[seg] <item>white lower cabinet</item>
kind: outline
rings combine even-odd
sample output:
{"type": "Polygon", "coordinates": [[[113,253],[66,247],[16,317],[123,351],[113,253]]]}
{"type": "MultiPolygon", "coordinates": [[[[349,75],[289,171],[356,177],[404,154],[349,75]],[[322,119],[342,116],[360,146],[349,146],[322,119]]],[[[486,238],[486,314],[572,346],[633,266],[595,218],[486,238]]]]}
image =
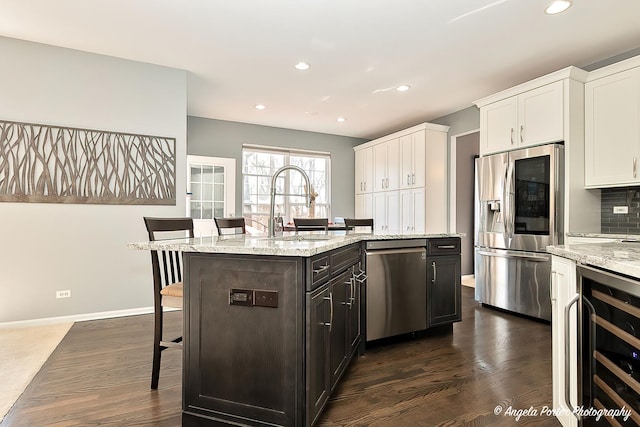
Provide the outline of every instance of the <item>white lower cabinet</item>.
{"type": "Polygon", "coordinates": [[[368,193],[366,194],[357,194],[355,197],[355,218],[374,218],[373,201],[373,193],[368,193]]]}
{"type": "Polygon", "coordinates": [[[552,256],[552,265],[551,299],[552,307],[552,367],[553,389],[553,406],[556,416],[564,427],[578,427],[577,419],[572,413],[566,400],[566,391],[568,387],[571,406],[575,408],[577,404],[577,317],[577,304],[572,304],[569,311],[569,320],[568,325],[565,319],[565,310],[578,295],[577,289],[576,266],[575,262],[561,257],[552,256]],[[566,348],[567,341],[569,341],[569,384],[567,385],[566,363],[567,359],[566,348]]]}
{"type": "Polygon", "coordinates": [[[400,191],[401,223],[400,229],[402,232],[425,233],[425,190],[423,186],[422,188],[400,191]]]}
{"type": "Polygon", "coordinates": [[[400,211],[399,198],[399,193],[396,191],[391,191],[387,192],[379,192],[373,194],[373,208],[374,230],[378,232],[393,233],[398,233],[400,221],[399,220],[400,211]]]}

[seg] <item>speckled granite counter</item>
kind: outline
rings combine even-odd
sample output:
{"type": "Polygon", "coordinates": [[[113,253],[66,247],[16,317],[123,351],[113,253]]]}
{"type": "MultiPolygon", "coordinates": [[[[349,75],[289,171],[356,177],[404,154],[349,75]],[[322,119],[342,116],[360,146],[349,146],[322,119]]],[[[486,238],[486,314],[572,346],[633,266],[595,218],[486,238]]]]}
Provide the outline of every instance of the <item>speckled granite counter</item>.
{"type": "Polygon", "coordinates": [[[640,235],[629,235],[617,234],[595,233],[573,232],[569,232],[571,233],[567,233],[567,237],[590,238],[600,238],[620,240],[636,240],[640,241],[640,235]]]}
{"type": "Polygon", "coordinates": [[[257,255],[267,255],[309,257],[324,252],[361,241],[382,240],[419,239],[450,237],[461,237],[461,234],[449,233],[414,234],[382,234],[360,233],[330,232],[326,234],[304,234],[284,233],[283,237],[273,238],[262,236],[245,235],[213,236],[166,240],[162,241],[130,243],[128,247],[132,249],[143,250],[176,250],[184,252],[219,253],[227,253],[257,255]]]}
{"type": "Polygon", "coordinates": [[[552,246],[547,247],[547,251],[552,254],[573,260],[577,262],[607,269],[608,270],[638,278],[640,278],[640,242],[625,242],[618,241],[606,243],[593,243],[552,246]]]}

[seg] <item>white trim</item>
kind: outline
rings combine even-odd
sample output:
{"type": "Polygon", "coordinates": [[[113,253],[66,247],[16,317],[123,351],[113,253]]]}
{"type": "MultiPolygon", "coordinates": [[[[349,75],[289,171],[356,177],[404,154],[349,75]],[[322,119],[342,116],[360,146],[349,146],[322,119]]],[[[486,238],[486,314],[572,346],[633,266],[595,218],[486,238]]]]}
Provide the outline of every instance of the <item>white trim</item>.
{"type": "Polygon", "coordinates": [[[604,67],[599,68],[590,72],[586,81],[588,82],[617,73],[629,70],[636,67],[640,67],[640,55],[634,57],[614,63],[604,67]]]}
{"type": "Polygon", "coordinates": [[[572,79],[582,83],[586,81],[590,73],[574,66],[570,66],[565,68],[512,87],[480,99],[473,102],[476,106],[480,108],[492,103],[541,87],[554,82],[566,79],[572,79]]]}
{"type": "MultiPolygon", "coordinates": [[[[141,307],[137,308],[109,311],[62,316],[27,320],[6,322],[0,323],[0,330],[4,329],[26,327],[32,327],[50,325],[69,322],[80,322],[94,320],[149,314],[154,312],[154,307],[141,307]]],[[[165,308],[165,311],[174,311],[179,309],[165,308]]]]}
{"type": "Polygon", "coordinates": [[[291,154],[300,154],[308,156],[314,156],[312,155],[331,157],[331,152],[327,152],[314,150],[308,150],[295,148],[291,148],[271,146],[258,145],[252,144],[243,144],[242,146],[243,150],[246,149],[251,151],[270,152],[268,153],[279,152],[291,154]]]}
{"type": "Polygon", "coordinates": [[[405,135],[411,134],[421,130],[431,130],[444,132],[448,132],[450,126],[425,122],[418,125],[413,126],[409,128],[401,130],[391,134],[380,137],[362,144],[358,145],[354,147],[354,151],[358,151],[378,144],[383,143],[389,140],[394,139],[401,137],[405,135]]]}

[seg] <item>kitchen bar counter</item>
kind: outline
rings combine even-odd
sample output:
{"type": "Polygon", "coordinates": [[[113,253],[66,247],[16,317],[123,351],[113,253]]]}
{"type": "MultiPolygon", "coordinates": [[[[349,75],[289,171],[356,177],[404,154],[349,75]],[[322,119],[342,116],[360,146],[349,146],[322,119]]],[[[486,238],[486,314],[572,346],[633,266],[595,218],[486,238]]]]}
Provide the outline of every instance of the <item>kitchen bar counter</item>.
{"type": "Polygon", "coordinates": [[[184,252],[217,253],[255,255],[266,255],[308,257],[362,241],[382,240],[415,239],[454,237],[459,237],[463,235],[453,233],[401,234],[350,233],[335,231],[327,234],[321,233],[302,233],[298,234],[285,232],[281,237],[270,238],[266,236],[242,235],[214,236],[165,240],[161,241],[131,243],[127,246],[132,249],[143,250],[176,250],[184,252]]]}
{"type": "Polygon", "coordinates": [[[629,242],[617,241],[606,243],[591,243],[551,246],[547,247],[547,251],[552,254],[573,260],[579,263],[598,267],[618,273],[640,278],[640,242],[629,242]]]}
{"type": "MultiPolygon", "coordinates": [[[[419,234],[381,234],[332,231],[328,233],[288,233],[276,238],[250,235],[216,236],[177,239],[129,244],[130,248],[140,250],[177,250],[183,252],[184,309],[182,426],[231,425],[309,427],[314,425],[353,358],[364,351],[368,291],[365,242],[391,240],[390,244],[395,248],[420,246],[422,255],[413,262],[423,263],[423,277],[414,284],[421,291],[422,311],[410,315],[423,316],[424,320],[412,323],[409,331],[436,330],[452,333],[451,323],[460,321],[460,235],[449,233],[419,234]]],[[[377,269],[370,274],[385,274],[377,269]]],[[[395,316],[403,316],[402,307],[395,316]]]]}

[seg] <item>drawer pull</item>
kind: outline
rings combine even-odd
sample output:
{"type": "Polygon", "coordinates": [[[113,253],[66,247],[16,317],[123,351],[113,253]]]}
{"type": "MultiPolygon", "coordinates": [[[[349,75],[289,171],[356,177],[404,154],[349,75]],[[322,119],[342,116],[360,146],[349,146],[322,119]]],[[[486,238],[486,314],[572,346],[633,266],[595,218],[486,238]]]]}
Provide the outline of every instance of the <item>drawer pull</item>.
{"type": "Polygon", "coordinates": [[[454,245],[438,245],[437,248],[440,249],[454,249],[457,247],[454,245]]]}
{"type": "Polygon", "coordinates": [[[314,269],[313,272],[314,274],[318,274],[328,269],[330,265],[326,264],[321,266],[317,269],[314,269]]]}

